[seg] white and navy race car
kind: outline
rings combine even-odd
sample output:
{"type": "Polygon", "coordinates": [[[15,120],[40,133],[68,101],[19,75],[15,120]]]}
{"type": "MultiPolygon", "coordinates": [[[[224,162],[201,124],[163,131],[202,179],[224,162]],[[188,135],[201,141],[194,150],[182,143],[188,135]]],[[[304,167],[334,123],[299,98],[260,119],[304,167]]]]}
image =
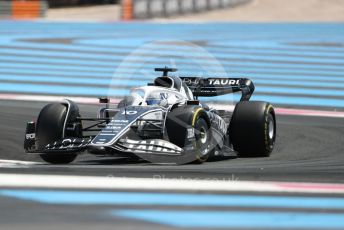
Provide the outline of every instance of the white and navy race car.
{"type": "Polygon", "coordinates": [[[203,162],[215,155],[229,155],[234,154],[247,157],[262,157],[269,156],[274,147],[276,136],[276,124],[275,113],[272,105],[266,102],[256,101],[249,101],[254,90],[254,86],[251,80],[244,78],[208,78],[168,76],[168,73],[177,70],[165,67],[154,70],[163,72],[162,76],[157,78],[146,86],[135,88],[131,91],[131,95],[126,97],[115,106],[108,98],[100,98],[100,103],[105,105],[99,111],[97,117],[93,118],[80,117],[78,106],[70,100],[46,105],[41,111],[36,122],[27,122],[24,146],[26,152],[39,154],[44,161],[54,164],[65,164],[70,163],[76,158],[78,154],[86,151],[91,154],[116,156],[137,157],[153,163],[166,163],[183,164],[193,162],[203,162]],[[241,91],[242,97],[236,105],[234,111],[215,110],[200,102],[197,98],[222,95],[241,91]],[[84,125],[93,121],[92,125],[84,125]]]}

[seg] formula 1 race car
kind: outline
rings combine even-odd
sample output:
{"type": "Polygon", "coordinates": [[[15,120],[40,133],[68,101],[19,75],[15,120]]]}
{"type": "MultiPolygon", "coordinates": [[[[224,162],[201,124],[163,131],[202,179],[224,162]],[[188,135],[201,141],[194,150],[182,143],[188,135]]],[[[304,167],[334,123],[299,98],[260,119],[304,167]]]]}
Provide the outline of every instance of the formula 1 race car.
{"type": "Polygon", "coordinates": [[[183,164],[193,162],[204,162],[210,157],[216,155],[227,155],[233,153],[246,157],[264,157],[269,156],[274,147],[276,135],[276,124],[275,113],[272,105],[266,102],[256,101],[249,101],[254,90],[254,86],[251,80],[244,78],[208,78],[168,76],[169,71],[175,73],[176,69],[166,67],[154,69],[163,72],[162,77],[157,77],[154,82],[142,87],[132,89],[131,94],[119,102],[115,109],[108,98],[100,98],[100,103],[105,105],[99,110],[97,117],[93,118],[80,117],[78,106],[70,100],[46,105],[41,111],[36,122],[27,122],[24,146],[26,152],[39,154],[44,161],[54,164],[64,164],[71,163],[79,153],[86,151],[92,154],[117,156],[136,157],[155,163],[166,163],[183,164]],[[222,95],[241,91],[242,95],[240,101],[236,105],[234,111],[218,110],[212,109],[197,99],[201,97],[208,97],[222,95]],[[94,122],[86,126],[85,123],[94,122]]]}

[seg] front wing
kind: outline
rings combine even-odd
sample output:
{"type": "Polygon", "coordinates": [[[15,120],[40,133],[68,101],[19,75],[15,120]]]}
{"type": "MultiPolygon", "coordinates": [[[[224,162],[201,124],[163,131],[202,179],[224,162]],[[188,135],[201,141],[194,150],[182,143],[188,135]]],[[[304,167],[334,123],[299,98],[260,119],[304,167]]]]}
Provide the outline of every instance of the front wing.
{"type": "MultiPolygon", "coordinates": [[[[170,142],[160,139],[139,140],[121,139],[111,146],[102,146],[106,149],[116,150],[116,155],[128,156],[133,154],[147,161],[154,163],[183,164],[189,163],[197,160],[197,149],[192,144],[182,149],[170,142]]],[[[47,145],[44,149],[37,149],[36,146],[37,141],[32,134],[30,135],[26,135],[25,142],[25,149],[27,153],[44,154],[69,154],[81,153],[94,147],[91,143],[92,139],[90,138],[66,138],[47,145]]],[[[101,145],[96,147],[102,147],[101,145]]],[[[112,151],[108,152],[112,154],[112,151]]]]}

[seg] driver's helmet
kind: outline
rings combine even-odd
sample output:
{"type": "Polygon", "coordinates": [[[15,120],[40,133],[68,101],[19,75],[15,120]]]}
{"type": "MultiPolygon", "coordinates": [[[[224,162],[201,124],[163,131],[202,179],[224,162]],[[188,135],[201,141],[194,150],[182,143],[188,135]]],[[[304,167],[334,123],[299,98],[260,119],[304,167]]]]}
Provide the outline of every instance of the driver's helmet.
{"type": "Polygon", "coordinates": [[[166,104],[163,102],[167,102],[167,96],[163,93],[158,92],[154,92],[150,94],[146,99],[147,106],[148,105],[161,105],[166,104]]]}
{"type": "Polygon", "coordinates": [[[146,98],[148,99],[146,101],[147,105],[159,105],[161,102],[161,100],[155,99],[146,98]]]}

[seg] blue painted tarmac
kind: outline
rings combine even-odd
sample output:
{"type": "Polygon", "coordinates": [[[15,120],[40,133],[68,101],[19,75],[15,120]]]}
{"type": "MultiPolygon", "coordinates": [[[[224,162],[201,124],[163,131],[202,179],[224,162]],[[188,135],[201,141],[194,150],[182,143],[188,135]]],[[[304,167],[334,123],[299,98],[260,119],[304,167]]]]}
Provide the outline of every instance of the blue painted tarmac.
{"type": "Polygon", "coordinates": [[[105,218],[110,215],[116,218],[120,217],[138,221],[142,221],[182,228],[232,228],[269,229],[344,229],[344,198],[336,197],[321,197],[317,196],[309,197],[302,196],[246,195],[220,194],[162,193],[132,192],[111,192],[52,190],[29,190],[1,189],[0,197],[14,198],[25,201],[37,202],[48,205],[74,205],[105,207],[93,215],[105,218]]]}
{"type": "MultiPolygon", "coordinates": [[[[152,81],[158,75],[152,68],[166,65],[176,67],[180,70],[178,74],[182,76],[204,76],[247,77],[252,79],[257,87],[252,100],[267,100],[279,106],[298,107],[317,106],[333,109],[344,109],[344,24],[336,23],[265,24],[261,23],[245,24],[241,23],[193,24],[115,23],[60,23],[13,21],[0,21],[0,93],[20,93],[40,95],[66,95],[93,97],[108,95],[118,97],[128,94],[131,87],[140,86],[152,81]]],[[[222,103],[233,98],[226,96],[204,99],[222,103]]]]}

